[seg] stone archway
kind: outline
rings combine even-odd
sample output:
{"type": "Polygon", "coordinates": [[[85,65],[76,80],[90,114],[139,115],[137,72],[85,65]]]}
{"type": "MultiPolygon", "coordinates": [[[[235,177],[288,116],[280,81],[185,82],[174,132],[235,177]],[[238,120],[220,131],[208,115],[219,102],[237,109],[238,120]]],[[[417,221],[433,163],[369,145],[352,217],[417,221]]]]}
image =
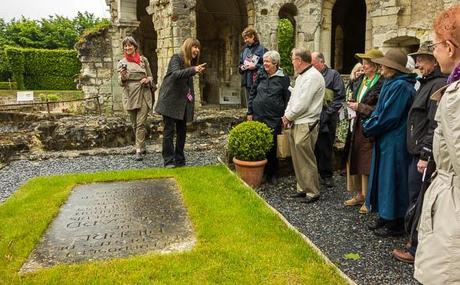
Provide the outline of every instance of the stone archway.
{"type": "Polygon", "coordinates": [[[334,52],[333,59],[334,65],[333,63],[333,68],[337,70],[343,70],[344,47],[344,34],[343,29],[341,25],[337,25],[335,29],[334,44],[334,52]]]}
{"type": "Polygon", "coordinates": [[[248,21],[254,21],[254,15],[247,14],[254,14],[254,6],[246,3],[248,1],[240,0],[197,0],[195,9],[196,13],[196,34],[202,45],[202,56],[200,62],[207,62],[207,72],[202,75],[200,86],[203,104],[216,104],[223,103],[224,98],[240,98],[241,87],[240,84],[240,76],[238,72],[239,56],[240,50],[243,44],[241,37],[242,30],[248,25],[248,21]]]}
{"type": "Polygon", "coordinates": [[[366,4],[364,0],[337,0],[332,11],[332,35],[331,50],[336,52],[331,52],[331,66],[335,67],[339,72],[348,74],[352,69],[356,62],[354,54],[358,52],[363,52],[365,48],[366,16],[366,4]],[[341,42],[336,42],[336,32],[339,26],[342,34],[339,38],[341,42]],[[342,58],[335,58],[336,54],[342,56],[342,58]],[[336,51],[339,47],[342,51],[336,51]]]}
{"type": "Polygon", "coordinates": [[[157,83],[158,81],[158,58],[156,50],[157,48],[157,34],[154,27],[152,16],[147,14],[146,8],[150,5],[148,0],[137,0],[136,13],[137,21],[139,21],[139,26],[133,34],[135,38],[139,41],[140,50],[141,54],[145,56],[149,61],[150,66],[153,77],[154,82],[157,83]]]}
{"type": "Polygon", "coordinates": [[[276,45],[271,43],[270,47],[276,50],[280,53],[281,59],[281,66],[287,74],[291,75],[293,74],[293,70],[291,62],[291,51],[296,45],[296,30],[297,24],[296,17],[298,14],[298,10],[296,6],[292,3],[289,3],[282,5],[278,12],[278,17],[277,40],[276,45]]]}
{"type": "Polygon", "coordinates": [[[366,41],[371,30],[367,26],[371,24],[367,18],[367,12],[370,6],[370,0],[324,0],[322,7],[322,24],[320,38],[320,49],[324,54],[328,65],[335,67],[337,61],[339,63],[338,68],[340,68],[339,72],[344,73],[349,73],[354,65],[356,61],[354,57],[355,53],[364,51],[366,48],[366,41]],[[335,59],[336,54],[343,57],[335,59]],[[336,35],[337,30],[342,34],[336,35]],[[336,39],[340,41],[336,44],[336,39]],[[336,49],[343,49],[340,51],[336,49]]]}

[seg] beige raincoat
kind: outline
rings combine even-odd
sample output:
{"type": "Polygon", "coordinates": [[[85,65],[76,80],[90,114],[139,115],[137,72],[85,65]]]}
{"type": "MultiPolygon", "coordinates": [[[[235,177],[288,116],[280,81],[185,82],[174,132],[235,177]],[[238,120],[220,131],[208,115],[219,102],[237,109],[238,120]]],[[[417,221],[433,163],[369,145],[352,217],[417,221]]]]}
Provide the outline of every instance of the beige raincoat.
{"type": "MultiPolygon", "coordinates": [[[[433,154],[437,167],[433,181],[425,194],[418,234],[419,242],[415,258],[415,270],[414,277],[420,282],[426,285],[431,284],[460,284],[460,152],[460,81],[456,81],[448,86],[439,103],[435,119],[439,123],[434,135],[433,146],[433,154]]],[[[431,97],[435,99],[439,98],[439,91],[431,97]]]]}
{"type": "Polygon", "coordinates": [[[141,56],[141,61],[139,65],[133,62],[129,62],[124,58],[119,61],[117,70],[120,70],[122,64],[127,64],[128,75],[128,79],[126,82],[122,82],[119,74],[119,81],[123,88],[122,100],[124,109],[128,111],[136,109],[140,109],[142,105],[142,100],[145,100],[150,110],[153,106],[153,95],[149,86],[143,85],[140,82],[141,79],[147,77],[152,77],[152,74],[149,65],[148,61],[145,57],[141,56]]]}

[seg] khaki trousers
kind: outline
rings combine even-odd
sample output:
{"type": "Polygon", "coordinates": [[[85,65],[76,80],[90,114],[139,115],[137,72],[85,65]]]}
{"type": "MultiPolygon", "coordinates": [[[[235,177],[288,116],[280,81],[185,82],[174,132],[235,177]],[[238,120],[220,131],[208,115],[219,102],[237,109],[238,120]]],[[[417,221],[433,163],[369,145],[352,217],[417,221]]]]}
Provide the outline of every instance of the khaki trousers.
{"type": "Polygon", "coordinates": [[[316,159],[314,152],[315,145],[318,135],[318,123],[312,131],[309,130],[309,124],[295,124],[291,129],[287,130],[289,134],[289,142],[293,165],[297,182],[297,191],[307,193],[305,194],[311,198],[316,197],[320,195],[319,188],[319,178],[316,159]]]}
{"type": "Polygon", "coordinates": [[[148,113],[150,109],[147,104],[145,100],[142,100],[142,103],[141,108],[130,110],[128,111],[135,135],[135,145],[136,151],[140,152],[141,151],[145,149],[145,142],[146,128],[145,123],[148,113]]]}

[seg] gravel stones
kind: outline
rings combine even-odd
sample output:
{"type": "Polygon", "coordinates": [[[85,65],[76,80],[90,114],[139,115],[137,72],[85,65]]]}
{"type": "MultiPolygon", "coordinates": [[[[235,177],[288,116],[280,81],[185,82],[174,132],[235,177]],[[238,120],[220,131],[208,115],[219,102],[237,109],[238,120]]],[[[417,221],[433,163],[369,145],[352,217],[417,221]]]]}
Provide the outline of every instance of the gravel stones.
{"type": "Polygon", "coordinates": [[[300,203],[299,199],[289,197],[296,192],[296,181],[294,176],[280,178],[277,185],[264,184],[256,190],[267,202],[275,208],[295,227],[320,248],[323,253],[347,275],[358,284],[419,284],[413,277],[413,265],[406,264],[396,260],[392,257],[391,252],[394,248],[402,248],[405,244],[407,238],[379,238],[366,228],[367,224],[376,218],[375,214],[362,215],[358,214],[359,207],[344,206],[342,202],[351,197],[346,191],[345,177],[339,176],[334,177],[336,187],[332,188],[321,187],[321,199],[313,204],[300,203]],[[360,255],[356,260],[344,256],[351,253],[360,255]]]}

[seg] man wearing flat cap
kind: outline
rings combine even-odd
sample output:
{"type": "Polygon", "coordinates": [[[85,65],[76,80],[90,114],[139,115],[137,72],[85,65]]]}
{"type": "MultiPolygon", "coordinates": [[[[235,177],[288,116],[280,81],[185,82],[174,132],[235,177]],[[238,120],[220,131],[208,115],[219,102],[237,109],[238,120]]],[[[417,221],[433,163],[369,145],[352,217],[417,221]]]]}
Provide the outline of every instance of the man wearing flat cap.
{"type": "Polygon", "coordinates": [[[363,132],[365,136],[374,138],[368,193],[366,197],[366,206],[371,211],[378,212],[379,217],[375,223],[368,225],[369,229],[374,231],[375,235],[382,237],[399,236],[404,233],[403,223],[409,201],[407,187],[409,156],[406,145],[407,114],[410,109],[415,91],[414,87],[416,75],[406,68],[407,60],[407,55],[399,49],[389,49],[384,57],[376,58],[370,61],[381,65],[381,74],[385,79],[376,108],[363,123],[363,132]]]}
{"type": "MultiPolygon", "coordinates": [[[[411,107],[408,114],[407,133],[407,149],[410,155],[410,162],[408,172],[409,208],[413,207],[417,203],[423,202],[423,197],[417,202],[422,186],[422,179],[429,179],[435,167],[432,157],[433,134],[437,124],[434,118],[437,108],[436,101],[429,99],[433,93],[446,85],[447,75],[442,74],[432,51],[432,41],[426,41],[421,44],[418,51],[410,54],[415,59],[416,67],[420,72],[422,77],[417,78],[420,84],[411,107]],[[430,167],[427,166],[430,162],[430,167]]],[[[409,263],[413,263],[417,246],[417,234],[414,226],[414,231],[410,234],[411,246],[405,250],[394,249],[393,256],[398,260],[409,263]]],[[[424,187],[428,187],[428,180],[424,187]]]]}

